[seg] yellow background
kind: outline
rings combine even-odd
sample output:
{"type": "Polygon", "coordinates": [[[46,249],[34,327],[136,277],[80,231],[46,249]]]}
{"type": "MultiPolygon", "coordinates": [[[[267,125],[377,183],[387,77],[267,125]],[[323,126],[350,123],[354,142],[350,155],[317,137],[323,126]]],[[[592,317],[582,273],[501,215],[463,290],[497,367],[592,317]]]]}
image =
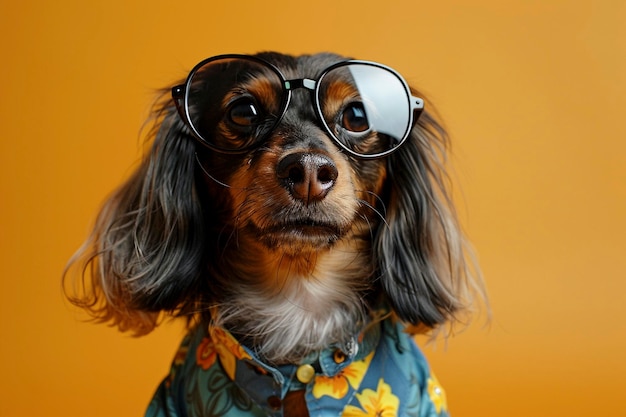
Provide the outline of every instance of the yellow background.
{"type": "Polygon", "coordinates": [[[200,59],[220,53],[274,50],[297,54],[328,50],[389,64],[430,96],[442,115],[452,136],[462,221],[478,251],[491,296],[494,318],[488,329],[476,325],[448,342],[425,350],[447,391],[451,411],[456,417],[626,415],[626,127],[626,4],[623,0],[539,1],[510,0],[438,1],[407,0],[223,1],[42,0],[2,1],[0,13],[0,257],[0,416],[140,416],[156,385],[164,375],[181,336],[181,325],[166,325],[147,337],[136,340],[107,327],[83,323],[84,316],[66,304],[61,294],[60,277],[64,264],[86,235],[101,201],[128,173],[140,155],[139,131],[155,90],[183,76],[200,59]]]}

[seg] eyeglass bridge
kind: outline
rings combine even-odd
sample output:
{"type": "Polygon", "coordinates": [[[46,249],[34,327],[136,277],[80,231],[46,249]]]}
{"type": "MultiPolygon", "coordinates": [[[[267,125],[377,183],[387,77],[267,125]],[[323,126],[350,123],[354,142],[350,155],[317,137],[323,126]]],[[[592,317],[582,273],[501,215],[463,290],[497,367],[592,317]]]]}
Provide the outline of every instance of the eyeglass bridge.
{"type": "Polygon", "coordinates": [[[304,88],[310,90],[315,90],[317,83],[317,81],[311,79],[305,78],[300,79],[284,80],[284,86],[286,90],[295,90],[300,88],[304,88]]]}

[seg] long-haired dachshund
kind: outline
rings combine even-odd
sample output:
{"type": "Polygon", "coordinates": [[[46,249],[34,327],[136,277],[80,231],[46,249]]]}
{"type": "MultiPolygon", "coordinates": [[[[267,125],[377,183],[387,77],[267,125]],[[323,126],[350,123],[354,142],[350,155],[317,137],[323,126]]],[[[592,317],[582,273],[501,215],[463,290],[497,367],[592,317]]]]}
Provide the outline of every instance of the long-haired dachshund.
{"type": "Polygon", "coordinates": [[[131,177],[106,201],[91,236],[71,261],[64,277],[70,300],[89,311],[96,319],[140,335],[151,332],[164,316],[187,317],[190,331],[176,355],[169,375],[160,385],[148,409],[148,416],[424,416],[447,415],[446,397],[411,336],[464,319],[472,298],[484,290],[451,206],[444,166],[448,138],[420,97],[395,70],[375,62],[349,60],[333,54],[291,56],[274,53],[253,55],[222,55],[199,62],[185,81],[163,94],[155,109],[151,149],[131,177]]]}

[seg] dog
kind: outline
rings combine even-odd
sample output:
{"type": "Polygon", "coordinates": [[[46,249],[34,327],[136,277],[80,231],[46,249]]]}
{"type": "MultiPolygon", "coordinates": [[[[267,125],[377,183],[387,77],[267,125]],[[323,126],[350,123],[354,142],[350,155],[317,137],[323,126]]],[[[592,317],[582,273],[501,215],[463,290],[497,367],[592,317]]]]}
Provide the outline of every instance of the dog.
{"type": "Polygon", "coordinates": [[[354,60],[330,53],[296,56],[267,52],[254,55],[220,55],[200,62],[183,82],[163,91],[154,108],[149,150],[131,177],[106,200],[91,235],[69,263],[63,277],[68,298],[97,319],[138,335],[148,334],[166,317],[186,317],[189,329],[169,372],[148,407],[147,416],[213,416],[448,415],[445,394],[413,339],[413,334],[434,333],[466,320],[476,297],[485,298],[481,275],[458,223],[451,200],[445,163],[449,139],[424,97],[391,68],[375,62],[354,60]]]}

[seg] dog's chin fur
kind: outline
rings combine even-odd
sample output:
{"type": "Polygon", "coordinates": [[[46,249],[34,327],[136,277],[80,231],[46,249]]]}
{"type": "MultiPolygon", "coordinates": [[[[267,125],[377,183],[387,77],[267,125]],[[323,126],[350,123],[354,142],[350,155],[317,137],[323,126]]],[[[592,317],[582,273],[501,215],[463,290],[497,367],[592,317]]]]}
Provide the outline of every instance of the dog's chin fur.
{"type": "Polygon", "coordinates": [[[217,312],[213,318],[214,323],[230,330],[269,363],[299,363],[305,356],[333,345],[347,345],[356,335],[366,319],[366,308],[362,296],[368,287],[369,274],[366,269],[371,268],[361,254],[339,243],[331,249],[309,254],[310,259],[277,252],[278,258],[248,262],[250,266],[239,271],[246,277],[227,277],[222,287],[224,302],[216,304],[217,312]],[[264,280],[254,280],[249,277],[266,276],[264,280]]]}
{"type": "MultiPolygon", "coordinates": [[[[70,262],[64,278],[74,273],[74,286],[66,287],[71,301],[89,311],[97,320],[111,323],[139,335],[152,331],[163,312],[225,327],[266,360],[273,363],[296,363],[306,356],[334,345],[346,345],[362,330],[375,303],[387,306],[400,321],[434,330],[446,323],[461,319],[475,293],[484,295],[478,270],[474,266],[446,191],[445,154],[448,136],[427,110],[423,112],[406,142],[388,158],[363,161],[343,154],[319,125],[307,94],[295,92],[283,119],[263,145],[243,155],[227,156],[206,149],[191,136],[168,95],[156,107],[151,149],[133,175],[107,200],[89,239],[70,262]],[[297,194],[278,172],[278,165],[295,152],[317,155],[333,164],[337,172],[330,189],[309,198],[297,194]]],[[[268,53],[259,55],[281,69],[287,78],[316,77],[324,68],[345,58],[329,54],[297,57],[268,53]]],[[[240,89],[263,95],[263,79],[246,79],[240,89]]],[[[215,135],[228,135],[228,127],[218,120],[215,135]]]]}
{"type": "Polygon", "coordinates": [[[310,354],[333,345],[344,346],[349,344],[367,321],[367,306],[364,300],[371,288],[374,274],[370,254],[369,228],[355,219],[352,230],[337,236],[332,232],[312,239],[303,231],[294,230],[283,232],[286,236],[276,242],[258,237],[247,228],[236,232],[236,244],[226,245],[224,251],[220,253],[221,262],[210,263],[210,275],[214,278],[210,291],[221,294],[215,303],[211,318],[214,324],[228,329],[268,363],[297,363],[310,354]]]}

